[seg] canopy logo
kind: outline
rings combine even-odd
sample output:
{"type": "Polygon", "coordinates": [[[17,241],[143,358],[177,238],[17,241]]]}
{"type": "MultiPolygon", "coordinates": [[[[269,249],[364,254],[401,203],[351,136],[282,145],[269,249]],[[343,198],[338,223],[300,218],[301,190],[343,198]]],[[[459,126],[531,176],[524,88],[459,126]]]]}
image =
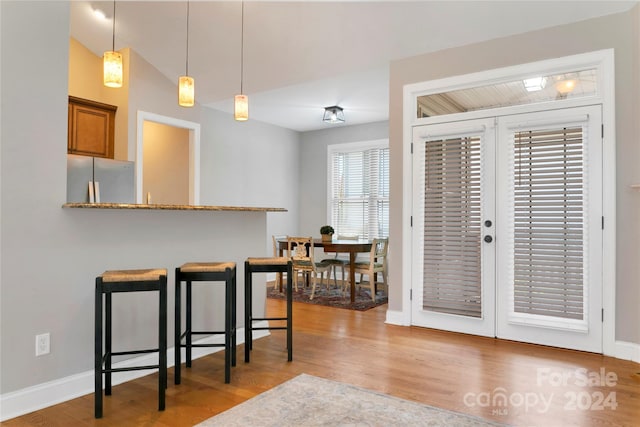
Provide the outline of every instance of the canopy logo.
{"type": "Polygon", "coordinates": [[[590,371],[584,368],[580,368],[573,370],[562,370],[545,367],[536,369],[536,384],[540,390],[530,390],[523,392],[508,392],[506,388],[498,387],[493,390],[476,393],[469,392],[464,395],[463,400],[464,404],[469,407],[476,407],[491,408],[493,415],[507,415],[510,408],[523,408],[526,413],[534,410],[540,413],[547,413],[552,405],[559,406],[568,411],[589,410],[594,411],[613,410],[617,408],[616,392],[609,389],[616,387],[618,379],[617,374],[602,367],[597,371],[590,371]],[[559,390],[549,392],[557,388],[559,390]]]}

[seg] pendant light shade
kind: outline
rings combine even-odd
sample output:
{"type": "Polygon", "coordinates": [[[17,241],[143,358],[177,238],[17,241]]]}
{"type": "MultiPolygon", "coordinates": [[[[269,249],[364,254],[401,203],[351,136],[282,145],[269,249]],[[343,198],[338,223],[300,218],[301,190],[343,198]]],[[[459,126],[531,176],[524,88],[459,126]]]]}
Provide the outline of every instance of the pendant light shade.
{"type": "Polygon", "coordinates": [[[118,88],[122,87],[123,81],[123,67],[122,56],[119,52],[113,51],[108,51],[104,53],[103,60],[103,82],[106,87],[118,88]]]}
{"type": "Polygon", "coordinates": [[[191,107],[194,105],[195,93],[195,83],[192,77],[188,76],[189,42],[189,1],[187,1],[186,28],[186,54],[185,75],[180,77],[179,76],[178,89],[178,101],[180,106],[187,107],[191,107]]]}
{"type": "Polygon", "coordinates": [[[248,112],[248,97],[243,94],[243,73],[244,69],[243,65],[244,53],[244,2],[242,2],[241,17],[241,41],[240,82],[240,94],[235,96],[234,101],[234,119],[237,121],[247,121],[249,117],[248,112]]]}
{"type": "Polygon", "coordinates": [[[178,93],[179,101],[179,105],[185,107],[192,107],[194,104],[194,95],[195,91],[194,86],[194,78],[187,76],[181,76],[179,79],[179,95],[178,93]]]}
{"type": "Polygon", "coordinates": [[[103,61],[103,84],[108,87],[114,88],[118,88],[122,87],[123,81],[123,66],[122,55],[118,52],[115,51],[115,0],[113,1],[112,45],[112,50],[104,52],[103,61]]]}
{"type": "Polygon", "coordinates": [[[247,121],[249,117],[248,112],[248,96],[241,94],[235,96],[234,101],[234,119],[237,121],[247,121]]]}

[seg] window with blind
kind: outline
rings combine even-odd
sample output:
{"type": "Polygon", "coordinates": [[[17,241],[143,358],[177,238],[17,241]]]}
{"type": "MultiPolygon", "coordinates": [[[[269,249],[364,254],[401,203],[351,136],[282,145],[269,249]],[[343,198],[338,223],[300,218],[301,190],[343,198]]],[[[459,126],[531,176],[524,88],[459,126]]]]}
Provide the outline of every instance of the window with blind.
{"type": "Polygon", "coordinates": [[[369,143],[342,144],[329,147],[329,205],[330,223],[334,227],[336,235],[356,235],[362,238],[370,239],[389,236],[389,157],[388,140],[369,143]]]}
{"type": "Polygon", "coordinates": [[[583,193],[585,162],[583,146],[584,134],[583,127],[521,131],[512,134],[514,175],[512,198],[514,244],[513,253],[513,312],[562,318],[582,320],[584,311],[583,257],[584,201],[583,193]]]}
{"type": "Polygon", "coordinates": [[[424,215],[423,306],[424,310],[479,318],[482,314],[481,295],[481,138],[474,136],[431,141],[427,141],[425,146],[424,215]]]}

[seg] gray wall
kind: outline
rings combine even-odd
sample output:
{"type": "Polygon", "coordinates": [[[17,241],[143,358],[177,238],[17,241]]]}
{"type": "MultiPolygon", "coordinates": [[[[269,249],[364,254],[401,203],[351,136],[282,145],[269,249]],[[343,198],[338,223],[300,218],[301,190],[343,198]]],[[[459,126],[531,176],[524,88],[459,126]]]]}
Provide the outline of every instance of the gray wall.
{"type": "MultiPolygon", "coordinates": [[[[640,223],[637,218],[640,207],[640,195],[628,186],[640,182],[640,169],[637,165],[640,158],[640,142],[638,138],[638,111],[640,88],[638,82],[638,47],[639,5],[629,12],[470,45],[427,54],[393,62],[390,69],[390,178],[391,188],[390,249],[395,255],[390,261],[390,283],[410,286],[409,280],[404,278],[402,268],[402,217],[411,213],[402,212],[402,195],[403,85],[575,54],[610,48],[615,48],[617,166],[617,258],[616,339],[640,344],[640,286],[640,223]]],[[[390,289],[390,310],[402,310],[402,290],[395,286],[390,289]]],[[[610,282],[603,286],[614,286],[610,282]]]]}
{"type": "Polygon", "coordinates": [[[300,223],[299,231],[303,235],[318,236],[320,226],[327,224],[327,186],[328,182],[327,171],[327,149],[328,145],[385,139],[389,139],[388,121],[349,126],[340,126],[328,129],[306,132],[302,134],[299,165],[300,169],[299,179],[300,185],[299,203],[300,223]]]}
{"type": "MultiPolygon", "coordinates": [[[[269,213],[93,210],[61,209],[66,197],[67,87],[69,37],[69,7],[67,2],[13,2],[1,1],[2,95],[1,157],[0,352],[0,393],[3,394],[93,370],[94,279],[106,269],[164,267],[169,269],[170,283],[173,279],[172,269],[184,262],[217,259],[242,263],[248,255],[265,255],[268,244],[267,222],[272,221],[285,232],[295,233],[295,229],[283,229],[297,222],[278,219],[278,215],[297,217],[296,184],[284,171],[272,174],[270,168],[297,158],[298,134],[252,120],[237,127],[232,117],[203,108],[185,109],[177,105],[174,82],[168,82],[133,52],[131,62],[129,141],[135,141],[135,111],[139,109],[201,123],[202,127],[202,202],[255,206],[266,205],[293,209],[289,214],[269,213]],[[35,358],[34,336],[46,332],[51,333],[51,354],[35,358]],[[267,187],[275,189],[272,194],[263,194],[267,187]],[[270,165],[256,167],[266,159],[270,165]]],[[[144,346],[155,329],[155,298],[141,294],[116,300],[115,316],[120,321],[114,326],[118,344],[124,346],[134,341],[144,346]],[[129,339],[118,333],[126,329],[129,339]],[[133,303],[143,303],[143,309],[133,303]]],[[[214,329],[222,326],[222,319],[206,312],[201,305],[194,322],[212,320],[214,329]]],[[[238,279],[238,326],[242,328],[243,274],[238,279]]],[[[220,292],[212,287],[198,301],[220,301],[220,292]]],[[[263,295],[255,295],[255,302],[265,301],[263,295]]],[[[169,331],[173,331],[173,320],[169,315],[169,331]]],[[[207,312],[222,308],[222,302],[207,312]]],[[[169,308],[174,306],[170,291],[169,308]]]]}
{"type": "Polygon", "coordinates": [[[203,161],[201,167],[201,204],[281,207],[287,209],[286,213],[267,213],[267,254],[271,253],[270,235],[296,234],[298,227],[298,166],[300,136],[297,132],[252,120],[245,122],[236,122],[230,115],[211,109],[203,108],[203,113],[200,121],[203,125],[202,132],[201,154],[203,161]],[[215,144],[207,143],[215,140],[215,144]]]}

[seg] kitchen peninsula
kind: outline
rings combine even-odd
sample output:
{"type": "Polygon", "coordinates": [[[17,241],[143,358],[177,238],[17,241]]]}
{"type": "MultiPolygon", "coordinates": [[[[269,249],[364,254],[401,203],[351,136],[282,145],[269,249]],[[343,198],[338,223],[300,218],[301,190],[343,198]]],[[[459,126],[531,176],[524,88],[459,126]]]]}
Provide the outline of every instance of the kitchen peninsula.
{"type": "MultiPolygon", "coordinates": [[[[93,317],[93,289],[96,277],[106,270],[164,268],[168,269],[168,312],[173,314],[175,269],[186,262],[235,262],[237,267],[237,315],[238,337],[243,337],[244,317],[244,261],[249,257],[263,257],[271,254],[271,240],[267,233],[268,216],[285,214],[288,209],[265,207],[229,206],[204,206],[155,204],[80,203],[58,204],[63,228],[54,232],[64,235],[65,246],[58,249],[64,256],[56,278],[73,290],[76,300],[73,305],[78,312],[73,315],[84,324],[91,324],[93,317]]],[[[125,336],[133,342],[152,346],[154,341],[143,332],[154,328],[157,322],[155,299],[146,299],[142,292],[136,301],[129,298],[114,306],[114,336],[125,336]]],[[[193,286],[193,325],[206,325],[207,331],[224,329],[224,284],[213,283],[213,286],[193,286]]],[[[263,314],[266,301],[266,275],[256,275],[252,304],[259,315],[263,314]]],[[[168,321],[169,331],[174,329],[174,320],[170,314],[168,321]]],[[[175,345],[170,333],[168,345],[171,349],[175,345]]],[[[199,357],[205,352],[199,350],[193,357],[199,357]]],[[[90,337],[89,329],[82,332],[90,337]]],[[[84,360],[86,370],[89,364],[84,360]]]]}

